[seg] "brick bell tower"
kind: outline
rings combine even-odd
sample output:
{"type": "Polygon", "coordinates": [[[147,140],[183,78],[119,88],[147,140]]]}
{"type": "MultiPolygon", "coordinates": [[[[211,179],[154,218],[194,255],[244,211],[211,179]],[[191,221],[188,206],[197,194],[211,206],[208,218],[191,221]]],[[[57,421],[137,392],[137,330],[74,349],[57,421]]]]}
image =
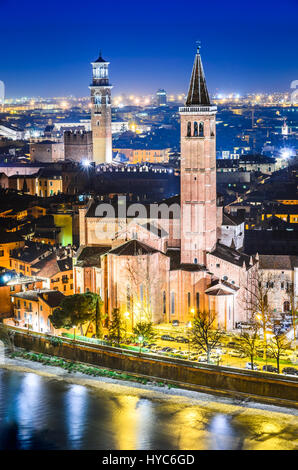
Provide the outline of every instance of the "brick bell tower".
{"type": "Polygon", "coordinates": [[[92,83],[89,87],[91,92],[91,123],[93,147],[93,159],[96,164],[112,162],[112,143],[111,120],[111,91],[112,87],[109,82],[108,70],[109,62],[105,61],[100,52],[98,59],[94,62],[91,63],[92,67],[92,83]]]}
{"type": "Polygon", "coordinates": [[[217,107],[211,105],[200,54],[200,47],[197,47],[187,99],[184,107],[179,108],[181,120],[181,263],[189,263],[206,265],[206,253],[214,248],[216,243],[216,139],[215,128],[217,107]]]}

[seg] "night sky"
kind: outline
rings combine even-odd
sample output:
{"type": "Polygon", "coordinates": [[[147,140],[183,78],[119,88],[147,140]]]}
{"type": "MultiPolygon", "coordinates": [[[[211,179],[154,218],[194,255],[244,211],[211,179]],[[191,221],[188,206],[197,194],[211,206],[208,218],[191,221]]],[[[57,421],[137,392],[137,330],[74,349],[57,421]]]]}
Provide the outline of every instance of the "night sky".
{"type": "Polygon", "coordinates": [[[202,56],[210,92],[229,92],[244,93],[254,91],[289,91],[291,81],[298,79],[297,56],[298,32],[297,28],[298,0],[246,0],[206,1],[192,0],[128,1],[89,0],[77,1],[53,0],[46,2],[34,0],[0,0],[0,42],[1,46],[0,77],[5,83],[7,97],[33,96],[61,96],[66,95],[85,96],[89,94],[88,88],[91,72],[90,61],[96,59],[101,48],[104,58],[111,61],[110,74],[114,95],[124,92],[145,94],[154,92],[161,87],[170,92],[186,92],[190,76],[195,50],[195,42],[199,39],[202,43],[202,56]]]}

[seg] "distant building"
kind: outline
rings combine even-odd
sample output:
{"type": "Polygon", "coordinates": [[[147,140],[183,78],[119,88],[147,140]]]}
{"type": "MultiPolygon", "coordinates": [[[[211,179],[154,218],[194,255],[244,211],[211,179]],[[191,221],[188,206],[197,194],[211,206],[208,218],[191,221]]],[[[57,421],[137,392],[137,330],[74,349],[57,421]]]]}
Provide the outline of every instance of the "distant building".
{"type": "Polygon", "coordinates": [[[168,163],[169,159],[169,155],[171,150],[170,148],[158,149],[149,149],[147,148],[143,149],[121,148],[113,148],[113,151],[121,154],[125,155],[130,164],[143,163],[145,162],[150,163],[168,163]]]}
{"type": "Polygon", "coordinates": [[[65,131],[64,134],[64,151],[65,159],[74,161],[79,162],[83,160],[93,161],[93,152],[92,131],[65,131]]]}
{"type": "Polygon", "coordinates": [[[156,101],[158,106],[166,106],[167,104],[167,94],[165,90],[163,89],[159,89],[156,93],[156,101]]]}
{"type": "Polygon", "coordinates": [[[24,138],[24,132],[21,130],[13,126],[10,126],[6,124],[0,123],[0,137],[2,137],[13,140],[20,140],[24,138]]]}
{"type": "Polygon", "coordinates": [[[31,161],[36,162],[34,161],[43,162],[50,162],[48,163],[64,160],[64,146],[62,142],[54,142],[49,140],[45,140],[41,142],[34,142],[30,143],[30,153],[31,161]]]}

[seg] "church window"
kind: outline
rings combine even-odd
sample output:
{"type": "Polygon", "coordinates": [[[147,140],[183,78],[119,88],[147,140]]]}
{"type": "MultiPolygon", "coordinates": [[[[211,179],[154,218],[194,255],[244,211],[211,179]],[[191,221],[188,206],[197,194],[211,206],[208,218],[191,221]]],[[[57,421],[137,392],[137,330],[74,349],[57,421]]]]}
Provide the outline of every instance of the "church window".
{"type": "Polygon", "coordinates": [[[196,310],[198,314],[200,307],[200,295],[198,291],[196,294],[196,310]]]}
{"type": "Polygon", "coordinates": [[[193,133],[194,137],[198,137],[198,123],[196,122],[194,122],[194,135],[193,133]]]}
{"type": "Polygon", "coordinates": [[[228,276],[223,276],[223,280],[227,280],[226,281],[228,280],[228,276]]]}
{"type": "Polygon", "coordinates": [[[188,122],[187,127],[187,137],[191,137],[191,122],[188,122]]]}
{"type": "Polygon", "coordinates": [[[127,306],[127,310],[129,313],[131,306],[131,300],[130,291],[130,287],[131,286],[127,285],[126,294],[127,301],[126,302],[127,306]]]}
{"type": "Polygon", "coordinates": [[[198,259],[196,258],[194,258],[194,264],[198,264],[198,259]]]}
{"type": "Polygon", "coordinates": [[[166,293],[167,292],[163,291],[163,314],[166,314],[166,293]]]}
{"type": "Polygon", "coordinates": [[[98,120],[96,123],[97,126],[100,126],[100,122],[98,120]]]}
{"type": "Polygon", "coordinates": [[[175,292],[171,292],[171,314],[175,314],[175,292]]]}
{"type": "Polygon", "coordinates": [[[190,310],[191,300],[191,296],[190,292],[188,292],[187,297],[188,310],[189,308],[190,310]]]}
{"type": "Polygon", "coordinates": [[[199,137],[204,137],[204,124],[201,122],[199,125],[199,137]]]}
{"type": "Polygon", "coordinates": [[[283,308],[284,312],[289,312],[290,310],[290,303],[289,301],[285,301],[283,305],[283,308]]]}
{"type": "Polygon", "coordinates": [[[143,290],[143,286],[141,283],[140,288],[140,299],[142,303],[143,301],[143,294],[144,294],[143,290]]]}

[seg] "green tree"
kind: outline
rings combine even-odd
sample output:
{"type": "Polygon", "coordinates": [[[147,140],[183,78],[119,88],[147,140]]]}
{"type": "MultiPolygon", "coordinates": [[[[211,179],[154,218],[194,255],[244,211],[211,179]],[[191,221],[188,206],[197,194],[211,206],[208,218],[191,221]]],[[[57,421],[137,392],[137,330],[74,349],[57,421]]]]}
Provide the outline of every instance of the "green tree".
{"type": "Polygon", "coordinates": [[[109,324],[108,330],[109,334],[109,339],[115,342],[119,345],[123,338],[125,333],[125,330],[119,309],[120,308],[114,308],[112,311],[112,318],[109,324]]]}
{"type": "Polygon", "coordinates": [[[258,328],[255,324],[252,330],[250,331],[242,332],[239,338],[238,348],[245,356],[250,358],[251,368],[253,371],[254,367],[254,360],[259,339],[258,328]]]}
{"type": "Polygon", "coordinates": [[[60,329],[61,328],[70,329],[74,327],[80,327],[82,335],[83,334],[82,327],[86,322],[95,321],[96,311],[96,305],[98,296],[96,294],[88,292],[83,294],[75,294],[64,298],[59,306],[53,310],[53,314],[49,316],[49,318],[54,328],[60,329]]]}
{"type": "Polygon", "coordinates": [[[137,323],[133,329],[133,333],[138,337],[142,337],[144,341],[152,341],[155,337],[156,335],[153,327],[153,323],[144,321],[142,323],[141,321],[137,323]]]}
{"type": "Polygon", "coordinates": [[[216,348],[219,344],[222,337],[222,331],[214,328],[214,324],[216,319],[215,313],[203,311],[199,311],[196,315],[193,322],[193,326],[190,332],[191,341],[196,349],[202,350],[206,353],[207,357],[207,362],[210,363],[210,357],[212,350],[216,348]]]}

